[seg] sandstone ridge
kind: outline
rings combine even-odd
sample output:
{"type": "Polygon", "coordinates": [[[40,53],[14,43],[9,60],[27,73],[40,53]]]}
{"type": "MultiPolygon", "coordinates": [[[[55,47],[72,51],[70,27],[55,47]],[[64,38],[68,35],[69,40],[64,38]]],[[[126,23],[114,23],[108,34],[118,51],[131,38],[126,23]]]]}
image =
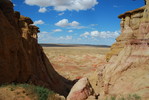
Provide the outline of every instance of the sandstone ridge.
{"type": "Polygon", "coordinates": [[[118,16],[121,20],[120,24],[121,26],[121,34],[118,38],[117,36],[116,42],[117,43],[115,43],[111,46],[111,50],[107,55],[107,60],[108,62],[110,58],[114,55],[118,55],[119,53],[124,47],[127,43],[130,43],[130,41],[138,41],[142,39],[148,39],[148,37],[149,39],[148,34],[146,34],[142,33],[140,29],[143,22],[145,23],[148,22],[148,18],[144,17],[148,15],[146,11],[146,15],[145,12],[146,10],[147,12],[147,9],[148,5],[145,6],[144,6],[140,8],[133,10],[125,12],[125,13],[118,16]]]}
{"type": "Polygon", "coordinates": [[[41,46],[37,43],[37,37],[38,39],[37,33],[39,32],[39,28],[33,25],[32,26],[33,22],[30,18],[22,16],[19,12],[14,12],[13,8],[13,4],[8,0],[0,0],[0,51],[0,84],[9,83],[13,83],[11,82],[18,83],[29,83],[46,87],[55,91],[56,92],[65,96],[68,94],[71,87],[71,82],[67,80],[58,74],[53,68],[43,51],[41,46]]]}
{"type": "Polygon", "coordinates": [[[126,98],[126,100],[131,96],[134,95],[139,98],[139,97],[143,100],[148,100],[149,98],[149,80],[148,82],[149,70],[149,5],[148,0],[145,1],[147,1],[145,6],[141,8],[135,10],[129,11],[119,16],[120,19],[121,17],[121,34],[116,40],[117,42],[112,45],[110,54],[109,52],[107,56],[108,63],[100,67],[95,74],[90,79],[91,84],[95,91],[95,92],[100,94],[100,99],[103,100],[107,98],[113,97],[117,100],[118,100],[122,98],[126,98]]]}

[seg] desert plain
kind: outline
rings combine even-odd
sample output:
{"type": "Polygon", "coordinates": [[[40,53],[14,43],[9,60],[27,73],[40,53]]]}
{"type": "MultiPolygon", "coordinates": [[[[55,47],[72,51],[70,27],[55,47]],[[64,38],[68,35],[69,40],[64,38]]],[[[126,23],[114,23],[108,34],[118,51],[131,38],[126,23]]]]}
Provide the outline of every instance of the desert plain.
{"type": "Polygon", "coordinates": [[[110,50],[110,47],[104,46],[85,45],[63,45],[65,44],[60,45],[56,45],[54,46],[49,44],[48,46],[43,46],[43,49],[49,60],[53,66],[56,71],[61,75],[70,80],[72,80],[79,79],[83,77],[87,77],[94,73],[98,67],[106,63],[105,57],[107,52],[111,51],[110,50]]]}

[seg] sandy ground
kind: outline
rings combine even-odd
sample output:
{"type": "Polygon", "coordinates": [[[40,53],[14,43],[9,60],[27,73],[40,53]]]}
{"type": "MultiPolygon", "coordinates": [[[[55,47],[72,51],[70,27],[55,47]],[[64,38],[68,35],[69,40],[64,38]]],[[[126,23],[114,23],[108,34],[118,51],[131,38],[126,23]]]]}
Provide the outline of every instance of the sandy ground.
{"type": "Polygon", "coordinates": [[[97,47],[82,46],[80,47],[43,47],[44,51],[52,64],[56,71],[66,78],[71,80],[78,79],[85,76],[89,76],[91,74],[96,70],[98,66],[100,66],[105,63],[106,63],[105,59],[105,55],[110,49],[111,48],[97,47]]]}

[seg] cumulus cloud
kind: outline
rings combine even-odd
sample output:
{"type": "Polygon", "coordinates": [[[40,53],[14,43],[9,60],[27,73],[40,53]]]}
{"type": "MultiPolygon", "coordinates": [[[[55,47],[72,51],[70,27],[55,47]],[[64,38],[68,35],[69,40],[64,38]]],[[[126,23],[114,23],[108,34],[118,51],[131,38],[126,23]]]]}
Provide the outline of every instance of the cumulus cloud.
{"type": "Polygon", "coordinates": [[[115,32],[107,31],[101,31],[103,32],[96,31],[92,31],[91,34],[92,37],[96,37],[105,38],[114,38],[118,36],[119,36],[119,31],[113,31],[115,32]]]}
{"type": "Polygon", "coordinates": [[[80,23],[76,21],[72,21],[74,22],[70,23],[70,26],[75,26],[73,27],[78,26],[80,25],[80,23]]]}
{"type": "Polygon", "coordinates": [[[72,38],[72,36],[62,36],[57,39],[59,40],[71,40],[72,38]]]}
{"type": "Polygon", "coordinates": [[[84,32],[86,33],[79,35],[82,37],[88,38],[87,37],[91,34],[88,32],[84,32]]]}
{"type": "Polygon", "coordinates": [[[39,25],[44,24],[44,21],[40,20],[38,20],[34,22],[34,25],[39,25]]]}
{"type": "Polygon", "coordinates": [[[55,30],[52,31],[54,32],[61,32],[63,30],[59,29],[55,29],[55,30]]]}
{"type": "Polygon", "coordinates": [[[38,36],[39,37],[38,40],[39,43],[71,43],[72,41],[76,41],[76,39],[74,40],[73,36],[65,35],[67,36],[52,36],[52,34],[43,34],[39,33],[38,36]]]}
{"type": "Polygon", "coordinates": [[[37,12],[44,13],[48,10],[44,7],[42,7],[38,10],[39,11],[37,12]]]}
{"type": "Polygon", "coordinates": [[[84,32],[86,33],[79,35],[82,37],[88,38],[87,37],[89,36],[93,38],[115,38],[120,35],[118,34],[121,32],[117,31],[112,32],[110,31],[100,31],[102,32],[96,31],[93,31],[89,32],[84,32]]]}
{"type": "Polygon", "coordinates": [[[70,26],[68,20],[69,19],[63,19],[58,22],[54,24],[57,26],[63,27],[70,26]]]}
{"type": "Polygon", "coordinates": [[[70,31],[70,33],[74,31],[72,30],[68,30],[69,33],[70,31]]]}
{"type": "Polygon", "coordinates": [[[93,37],[95,37],[100,36],[100,32],[98,31],[93,31],[89,34],[93,37]]]}
{"type": "Polygon", "coordinates": [[[76,21],[71,22],[69,23],[68,19],[63,19],[58,22],[54,24],[57,26],[62,27],[70,26],[75,27],[80,25],[80,23],[76,21]]]}
{"type": "Polygon", "coordinates": [[[65,13],[63,12],[61,13],[57,14],[60,16],[61,16],[65,13]]]}
{"type": "Polygon", "coordinates": [[[47,7],[51,6],[55,9],[54,10],[60,11],[71,10],[77,10],[75,11],[84,10],[91,9],[96,5],[98,4],[97,0],[25,0],[25,3],[32,6],[35,5],[42,7],[47,7]]]}

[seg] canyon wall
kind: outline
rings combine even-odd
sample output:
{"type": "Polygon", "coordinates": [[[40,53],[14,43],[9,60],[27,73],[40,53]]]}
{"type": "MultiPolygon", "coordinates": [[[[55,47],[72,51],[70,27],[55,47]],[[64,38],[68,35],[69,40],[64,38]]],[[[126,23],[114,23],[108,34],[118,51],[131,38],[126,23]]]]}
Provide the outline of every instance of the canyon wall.
{"type": "Polygon", "coordinates": [[[68,94],[70,89],[72,85],[72,83],[61,76],[54,70],[43,51],[42,48],[37,42],[38,37],[37,34],[39,32],[38,27],[37,27],[33,25],[32,26],[33,22],[30,18],[22,16],[21,16],[19,12],[14,12],[13,8],[13,4],[8,0],[0,0],[0,84],[9,83],[13,83],[11,82],[18,83],[27,83],[44,86],[55,91],[56,92],[65,96],[68,94]]]}
{"type": "Polygon", "coordinates": [[[142,7],[131,11],[129,11],[127,12],[118,16],[121,20],[120,27],[121,25],[121,34],[118,38],[117,36],[116,42],[117,43],[115,43],[111,46],[111,50],[107,55],[107,60],[108,62],[110,58],[114,55],[118,55],[120,51],[124,48],[125,44],[129,43],[131,40],[148,38],[146,36],[142,37],[144,34],[141,33],[139,29],[140,28],[140,24],[143,22],[140,20],[143,20],[143,14],[145,7],[142,7]]]}
{"type": "Polygon", "coordinates": [[[95,75],[91,76],[90,81],[95,91],[95,92],[100,94],[100,100],[108,99],[107,100],[112,97],[117,99],[117,100],[121,98],[127,98],[126,100],[132,96],[134,96],[134,98],[141,97],[141,100],[148,100],[149,98],[149,79],[148,81],[149,75],[149,4],[149,0],[145,0],[147,1],[145,6],[138,9],[132,10],[120,15],[119,17],[121,20],[121,24],[120,22],[121,28],[121,34],[116,40],[117,42],[113,44],[111,48],[111,52],[107,54],[107,64],[100,66],[95,75]]]}

